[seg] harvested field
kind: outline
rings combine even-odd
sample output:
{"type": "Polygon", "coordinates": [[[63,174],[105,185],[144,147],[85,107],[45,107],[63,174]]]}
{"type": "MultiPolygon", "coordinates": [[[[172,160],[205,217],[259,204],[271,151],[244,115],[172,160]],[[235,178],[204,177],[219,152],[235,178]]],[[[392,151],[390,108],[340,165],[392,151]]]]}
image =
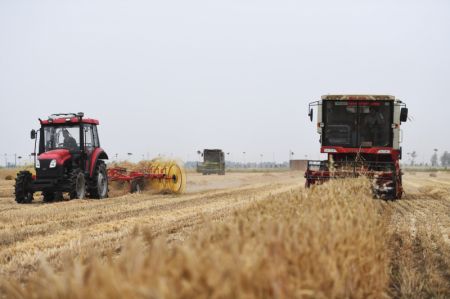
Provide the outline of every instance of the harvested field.
{"type": "Polygon", "coordinates": [[[339,182],[304,191],[302,173],[278,172],[274,173],[232,173],[225,176],[203,176],[189,173],[187,193],[179,196],[146,193],[120,196],[101,201],[89,200],[44,204],[39,200],[30,205],[16,205],[11,195],[11,182],[0,181],[4,196],[0,195],[0,238],[1,290],[7,297],[26,298],[32,296],[51,298],[116,298],[121,297],[144,298],[385,298],[450,298],[450,174],[439,172],[435,178],[424,172],[405,176],[406,197],[402,200],[390,202],[372,199],[363,180],[339,182]]]}

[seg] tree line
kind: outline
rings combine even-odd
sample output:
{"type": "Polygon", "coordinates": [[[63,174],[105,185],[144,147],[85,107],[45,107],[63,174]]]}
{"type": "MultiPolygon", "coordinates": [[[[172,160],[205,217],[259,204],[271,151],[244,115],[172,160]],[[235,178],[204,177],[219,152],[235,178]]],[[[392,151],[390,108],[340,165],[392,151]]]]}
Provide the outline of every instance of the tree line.
{"type": "Polygon", "coordinates": [[[441,166],[446,167],[450,166],[450,153],[447,151],[445,151],[439,158],[437,150],[435,148],[434,153],[431,158],[431,165],[434,167],[441,166]]]}

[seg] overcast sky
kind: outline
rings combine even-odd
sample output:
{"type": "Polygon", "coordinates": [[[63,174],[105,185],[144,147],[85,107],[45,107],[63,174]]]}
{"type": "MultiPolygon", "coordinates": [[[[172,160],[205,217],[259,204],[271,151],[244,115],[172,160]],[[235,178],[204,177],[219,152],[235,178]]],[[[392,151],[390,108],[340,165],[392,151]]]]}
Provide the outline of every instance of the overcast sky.
{"type": "Polygon", "coordinates": [[[233,160],[243,160],[242,152],[247,151],[247,161],[258,161],[261,153],[266,160],[288,160],[289,148],[299,157],[319,158],[319,139],[315,126],[307,117],[307,103],[329,93],[366,93],[393,94],[408,104],[412,121],[403,125],[405,152],[416,150],[421,160],[429,161],[433,148],[450,151],[450,98],[450,0],[344,1],[259,1],[237,0],[215,1],[40,1],[0,0],[0,155],[17,153],[24,156],[33,151],[34,144],[29,138],[29,130],[38,127],[38,119],[55,112],[82,112],[101,121],[100,131],[102,147],[112,156],[117,153],[124,158],[126,152],[153,157],[161,154],[194,160],[198,149],[209,148],[222,148],[231,153],[233,160]]]}

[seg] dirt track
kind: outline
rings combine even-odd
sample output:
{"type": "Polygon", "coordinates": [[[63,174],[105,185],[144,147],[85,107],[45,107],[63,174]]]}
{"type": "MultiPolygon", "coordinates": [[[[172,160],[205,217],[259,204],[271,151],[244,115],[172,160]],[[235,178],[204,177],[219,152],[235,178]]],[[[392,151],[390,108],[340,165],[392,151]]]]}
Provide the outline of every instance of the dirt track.
{"type": "MultiPolygon", "coordinates": [[[[65,258],[83,258],[86,252],[94,249],[101,253],[120,250],[123,239],[127,237],[136,225],[146,225],[156,234],[167,233],[169,242],[179,242],[206,219],[220,220],[255,200],[261,200],[278,193],[282,193],[303,185],[302,173],[235,173],[224,176],[203,176],[189,173],[188,188],[186,194],[179,196],[143,194],[122,196],[99,201],[93,200],[73,201],[48,204],[44,204],[39,200],[30,205],[17,205],[11,196],[11,182],[0,181],[0,275],[16,276],[22,278],[36,269],[39,259],[45,258],[58,267],[65,258]]],[[[406,192],[405,198],[399,201],[391,202],[379,201],[390,224],[388,229],[391,236],[392,264],[391,294],[395,297],[413,297],[422,298],[441,290],[445,295],[450,289],[450,174],[439,173],[436,177],[430,177],[428,173],[406,174],[404,179],[406,192]]]]}
{"type": "Polygon", "coordinates": [[[409,174],[405,175],[405,199],[393,202],[384,203],[387,215],[390,219],[391,248],[393,253],[392,266],[392,292],[394,297],[413,298],[427,298],[434,297],[437,293],[450,294],[450,175],[441,173],[432,178],[428,173],[418,173],[414,175],[409,174]]]}

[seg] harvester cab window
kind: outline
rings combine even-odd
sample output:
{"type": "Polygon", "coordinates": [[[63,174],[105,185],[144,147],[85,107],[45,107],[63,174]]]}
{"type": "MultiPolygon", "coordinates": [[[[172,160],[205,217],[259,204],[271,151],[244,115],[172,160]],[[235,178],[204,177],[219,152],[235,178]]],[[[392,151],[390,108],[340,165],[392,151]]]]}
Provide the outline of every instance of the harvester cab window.
{"type": "Polygon", "coordinates": [[[377,102],[371,102],[331,101],[326,101],[324,105],[323,117],[324,121],[323,142],[323,146],[337,146],[358,148],[361,147],[387,147],[392,146],[392,118],[393,112],[392,103],[387,101],[377,102]]]}
{"type": "Polygon", "coordinates": [[[386,147],[391,145],[391,126],[392,122],[391,111],[391,105],[387,102],[382,103],[375,103],[380,105],[365,106],[361,106],[359,115],[360,131],[360,143],[362,147],[386,147]]]}
{"type": "Polygon", "coordinates": [[[326,102],[325,109],[325,116],[324,145],[351,146],[356,143],[356,133],[357,111],[357,106],[349,106],[347,102],[329,101],[331,102],[326,102]]]}

